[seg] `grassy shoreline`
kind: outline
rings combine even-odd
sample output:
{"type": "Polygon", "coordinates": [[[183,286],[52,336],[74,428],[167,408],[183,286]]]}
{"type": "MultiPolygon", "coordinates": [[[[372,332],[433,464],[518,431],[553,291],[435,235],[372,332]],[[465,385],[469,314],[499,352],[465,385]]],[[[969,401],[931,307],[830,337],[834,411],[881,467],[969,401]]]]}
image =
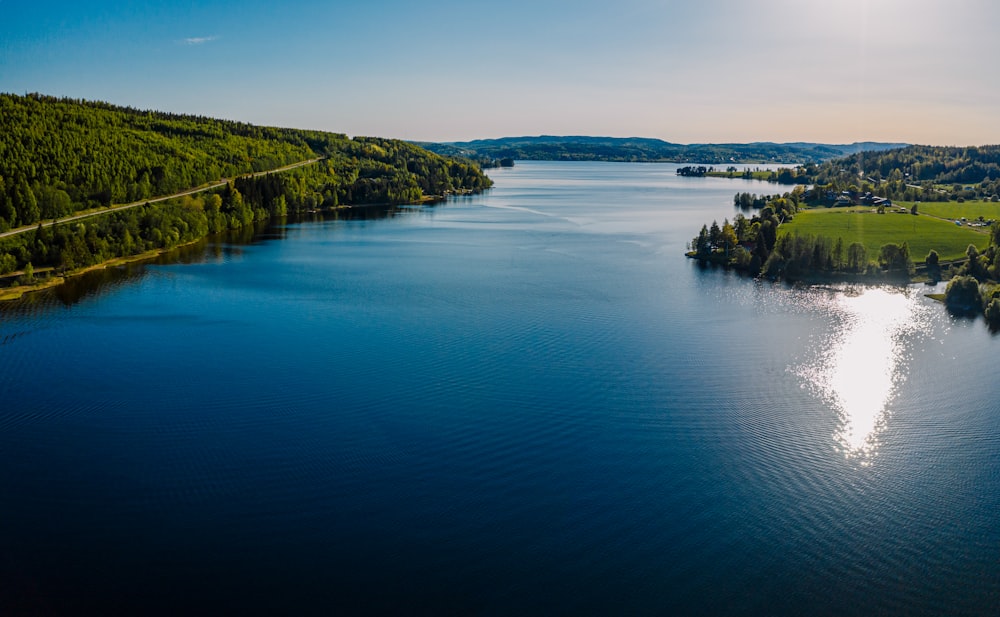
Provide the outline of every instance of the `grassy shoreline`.
{"type": "Polygon", "coordinates": [[[824,236],[832,241],[841,238],[845,248],[856,242],[865,246],[869,255],[877,255],[881,246],[888,243],[908,243],[914,262],[921,261],[932,249],[937,251],[942,260],[964,259],[967,246],[974,244],[981,252],[989,244],[989,237],[984,229],[958,225],[938,217],[896,212],[877,214],[868,207],[852,207],[847,208],[812,208],[799,210],[792,220],[780,226],[778,234],[794,234],[824,236]]]}

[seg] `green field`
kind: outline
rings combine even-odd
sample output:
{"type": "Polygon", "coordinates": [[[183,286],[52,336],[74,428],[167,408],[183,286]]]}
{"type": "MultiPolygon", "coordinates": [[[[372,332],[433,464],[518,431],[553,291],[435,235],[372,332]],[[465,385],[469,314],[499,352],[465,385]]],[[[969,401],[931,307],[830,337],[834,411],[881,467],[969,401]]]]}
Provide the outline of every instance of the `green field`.
{"type": "MultiPolygon", "coordinates": [[[[976,220],[981,216],[987,220],[1000,220],[1000,202],[981,201],[951,202],[918,202],[918,213],[955,220],[964,217],[970,221],[976,220]]],[[[897,205],[903,206],[908,209],[912,206],[913,202],[897,202],[897,205]]]]}
{"type": "Polygon", "coordinates": [[[793,220],[779,227],[779,234],[796,233],[804,235],[826,236],[834,240],[838,237],[842,238],[844,248],[855,242],[860,242],[865,246],[869,256],[876,256],[883,244],[907,242],[913,262],[920,263],[932,248],[936,250],[942,260],[962,259],[969,244],[974,244],[981,250],[985,249],[990,241],[986,229],[962,226],[931,216],[916,216],[894,212],[880,215],[873,212],[871,208],[823,208],[800,211],[793,220]]]}

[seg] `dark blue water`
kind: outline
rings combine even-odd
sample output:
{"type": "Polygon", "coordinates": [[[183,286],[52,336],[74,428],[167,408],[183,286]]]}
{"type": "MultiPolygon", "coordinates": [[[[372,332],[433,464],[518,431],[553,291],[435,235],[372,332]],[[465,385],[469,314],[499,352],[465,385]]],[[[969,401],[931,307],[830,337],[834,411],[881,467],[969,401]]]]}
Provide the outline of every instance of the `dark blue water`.
{"type": "Polygon", "coordinates": [[[681,254],[702,223],[732,215],[735,191],[772,192],[772,186],[744,181],[678,178],[670,165],[523,163],[494,173],[495,190],[441,205],[283,225],[249,242],[217,241],[157,264],[101,273],[60,291],[0,309],[0,614],[420,614],[453,615],[561,614],[994,615],[1000,605],[1000,394],[994,375],[999,342],[980,321],[951,319],[918,288],[787,288],[700,268],[681,254]]]}

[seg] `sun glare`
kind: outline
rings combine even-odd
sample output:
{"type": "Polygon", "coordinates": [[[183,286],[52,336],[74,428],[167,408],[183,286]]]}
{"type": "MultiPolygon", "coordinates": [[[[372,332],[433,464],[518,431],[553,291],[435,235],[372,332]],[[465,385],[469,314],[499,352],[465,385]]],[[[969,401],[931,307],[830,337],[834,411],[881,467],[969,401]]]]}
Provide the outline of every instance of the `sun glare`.
{"type": "Polygon", "coordinates": [[[837,331],[818,353],[819,359],[815,364],[800,372],[816,387],[823,398],[827,400],[838,415],[838,427],[834,437],[839,447],[849,456],[856,456],[868,460],[877,453],[880,435],[888,419],[888,410],[895,391],[905,378],[907,339],[920,328],[920,307],[911,294],[872,288],[857,295],[840,294],[833,309],[840,317],[837,331]]]}

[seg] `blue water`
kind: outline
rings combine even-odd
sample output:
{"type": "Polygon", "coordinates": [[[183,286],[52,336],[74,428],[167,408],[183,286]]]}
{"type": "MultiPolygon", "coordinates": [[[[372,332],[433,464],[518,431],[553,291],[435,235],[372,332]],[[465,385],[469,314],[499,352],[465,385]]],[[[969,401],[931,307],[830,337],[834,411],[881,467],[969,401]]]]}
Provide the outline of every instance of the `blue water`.
{"type": "Polygon", "coordinates": [[[0,614],[290,614],[578,615],[587,614],[873,615],[987,615],[1000,607],[1000,393],[993,376],[999,343],[980,320],[949,318],[920,288],[792,287],[757,282],[684,260],[684,246],[704,223],[733,216],[732,196],[736,191],[773,192],[774,185],[739,180],[678,178],[672,165],[525,162],[493,173],[496,189],[440,204],[280,225],[249,241],[216,240],[153,264],[99,273],[66,289],[0,308],[0,614]]]}

